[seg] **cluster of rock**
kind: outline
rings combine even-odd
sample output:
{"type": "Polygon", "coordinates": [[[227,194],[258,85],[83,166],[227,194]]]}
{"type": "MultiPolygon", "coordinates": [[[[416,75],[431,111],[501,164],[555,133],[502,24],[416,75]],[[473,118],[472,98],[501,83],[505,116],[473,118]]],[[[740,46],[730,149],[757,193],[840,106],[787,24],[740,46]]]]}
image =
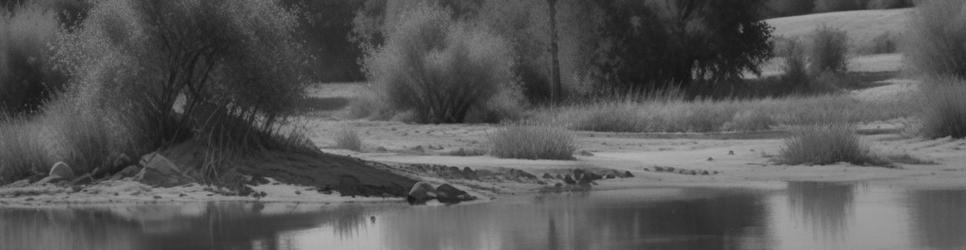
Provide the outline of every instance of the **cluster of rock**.
{"type": "Polygon", "coordinates": [[[479,169],[475,170],[468,167],[458,168],[459,167],[431,164],[408,164],[403,166],[399,166],[398,169],[407,171],[419,176],[440,178],[451,180],[468,180],[490,182],[509,182],[532,183],[537,183],[541,180],[532,174],[518,169],[508,168],[479,169]]]}
{"type": "MultiPolygon", "coordinates": [[[[143,156],[140,160],[138,164],[128,166],[106,179],[109,180],[120,180],[124,179],[136,181],[152,186],[169,187],[181,185],[193,182],[196,180],[183,171],[175,164],[163,156],[157,153],[152,153],[143,156]]],[[[51,167],[47,176],[35,182],[31,182],[30,179],[21,180],[7,185],[10,187],[18,187],[30,185],[42,185],[46,184],[61,185],[79,185],[89,183],[94,181],[94,176],[98,174],[96,169],[90,173],[79,175],[65,162],[57,162],[51,167]]],[[[117,161],[126,161],[126,156],[116,157],[122,160],[117,161]]]]}
{"type": "Polygon", "coordinates": [[[425,182],[418,182],[411,188],[407,196],[407,200],[409,203],[414,205],[423,204],[434,199],[442,203],[449,204],[453,204],[465,201],[475,200],[477,198],[464,191],[458,189],[449,184],[442,184],[437,187],[433,187],[433,185],[425,182]]]}
{"type": "MultiPolygon", "coordinates": [[[[681,168],[667,167],[659,166],[655,166],[653,169],[654,172],[665,173],[673,173],[685,175],[716,175],[720,173],[719,171],[699,170],[690,170],[681,168]]],[[[651,171],[651,169],[643,169],[646,171],[651,171]]]]}

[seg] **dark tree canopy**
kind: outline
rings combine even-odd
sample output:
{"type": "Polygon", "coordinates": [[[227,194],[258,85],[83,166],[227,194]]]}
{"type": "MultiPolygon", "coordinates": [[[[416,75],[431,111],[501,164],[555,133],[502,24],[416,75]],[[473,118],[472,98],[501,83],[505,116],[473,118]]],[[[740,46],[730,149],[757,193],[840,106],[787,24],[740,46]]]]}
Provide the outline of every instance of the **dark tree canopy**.
{"type": "Polygon", "coordinates": [[[610,0],[599,2],[607,16],[598,27],[597,34],[599,35],[591,76],[601,84],[622,89],[642,89],[665,86],[669,84],[686,87],[695,82],[716,82],[736,79],[746,72],[760,73],[759,65],[772,56],[770,41],[772,28],[760,19],[760,11],[764,3],[762,0],[662,0],[642,1],[610,0]]]}

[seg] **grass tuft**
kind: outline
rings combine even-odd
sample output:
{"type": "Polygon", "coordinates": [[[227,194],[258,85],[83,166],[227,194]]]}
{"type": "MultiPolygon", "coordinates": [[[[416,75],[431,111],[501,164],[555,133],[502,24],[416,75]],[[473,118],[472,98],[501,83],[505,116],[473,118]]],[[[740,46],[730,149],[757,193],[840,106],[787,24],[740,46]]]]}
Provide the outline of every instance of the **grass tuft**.
{"type": "Polygon", "coordinates": [[[334,132],[336,133],[335,138],[336,145],[338,148],[350,150],[358,152],[362,150],[363,144],[361,139],[356,131],[348,127],[344,127],[334,132]]]}
{"type": "Polygon", "coordinates": [[[864,166],[892,166],[888,162],[870,153],[869,149],[862,143],[850,125],[839,123],[830,123],[803,127],[798,129],[792,137],[786,139],[785,144],[778,157],[778,162],[782,164],[797,165],[826,165],[843,162],[864,166]]]}
{"type": "Polygon", "coordinates": [[[932,138],[950,137],[957,138],[966,138],[966,97],[966,81],[947,78],[929,80],[929,84],[923,87],[922,104],[922,125],[921,132],[925,137],[932,138]]]}
{"type": "Polygon", "coordinates": [[[573,154],[576,149],[576,145],[574,139],[574,135],[570,132],[562,128],[546,125],[525,125],[508,125],[500,129],[490,136],[491,147],[491,154],[497,158],[538,159],[571,160],[574,159],[573,154]]]}

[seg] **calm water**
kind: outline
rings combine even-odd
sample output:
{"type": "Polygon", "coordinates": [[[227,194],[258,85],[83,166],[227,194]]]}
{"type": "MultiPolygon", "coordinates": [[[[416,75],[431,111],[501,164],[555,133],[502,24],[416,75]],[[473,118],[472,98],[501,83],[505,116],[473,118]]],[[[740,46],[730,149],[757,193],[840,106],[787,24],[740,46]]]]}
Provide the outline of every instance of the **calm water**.
{"type": "Polygon", "coordinates": [[[135,206],[72,210],[68,209],[44,210],[0,209],[0,249],[404,249],[421,250],[444,249],[961,249],[966,248],[966,190],[910,190],[877,186],[811,183],[789,183],[784,190],[766,191],[699,189],[628,190],[518,198],[487,203],[453,206],[343,205],[322,207],[306,205],[259,204],[196,204],[173,206],[135,206]]]}

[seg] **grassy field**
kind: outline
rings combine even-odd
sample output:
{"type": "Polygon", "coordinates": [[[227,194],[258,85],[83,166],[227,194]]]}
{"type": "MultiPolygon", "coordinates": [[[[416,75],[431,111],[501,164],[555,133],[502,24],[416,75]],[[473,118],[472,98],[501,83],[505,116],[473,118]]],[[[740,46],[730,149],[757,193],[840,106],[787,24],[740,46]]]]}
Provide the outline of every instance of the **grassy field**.
{"type": "Polygon", "coordinates": [[[872,43],[875,38],[885,34],[900,35],[905,29],[912,9],[895,9],[893,10],[868,10],[825,13],[769,19],[765,21],[775,28],[773,35],[786,38],[803,37],[812,33],[815,29],[825,25],[841,29],[848,33],[850,44],[854,47],[860,47],[872,43]]]}

